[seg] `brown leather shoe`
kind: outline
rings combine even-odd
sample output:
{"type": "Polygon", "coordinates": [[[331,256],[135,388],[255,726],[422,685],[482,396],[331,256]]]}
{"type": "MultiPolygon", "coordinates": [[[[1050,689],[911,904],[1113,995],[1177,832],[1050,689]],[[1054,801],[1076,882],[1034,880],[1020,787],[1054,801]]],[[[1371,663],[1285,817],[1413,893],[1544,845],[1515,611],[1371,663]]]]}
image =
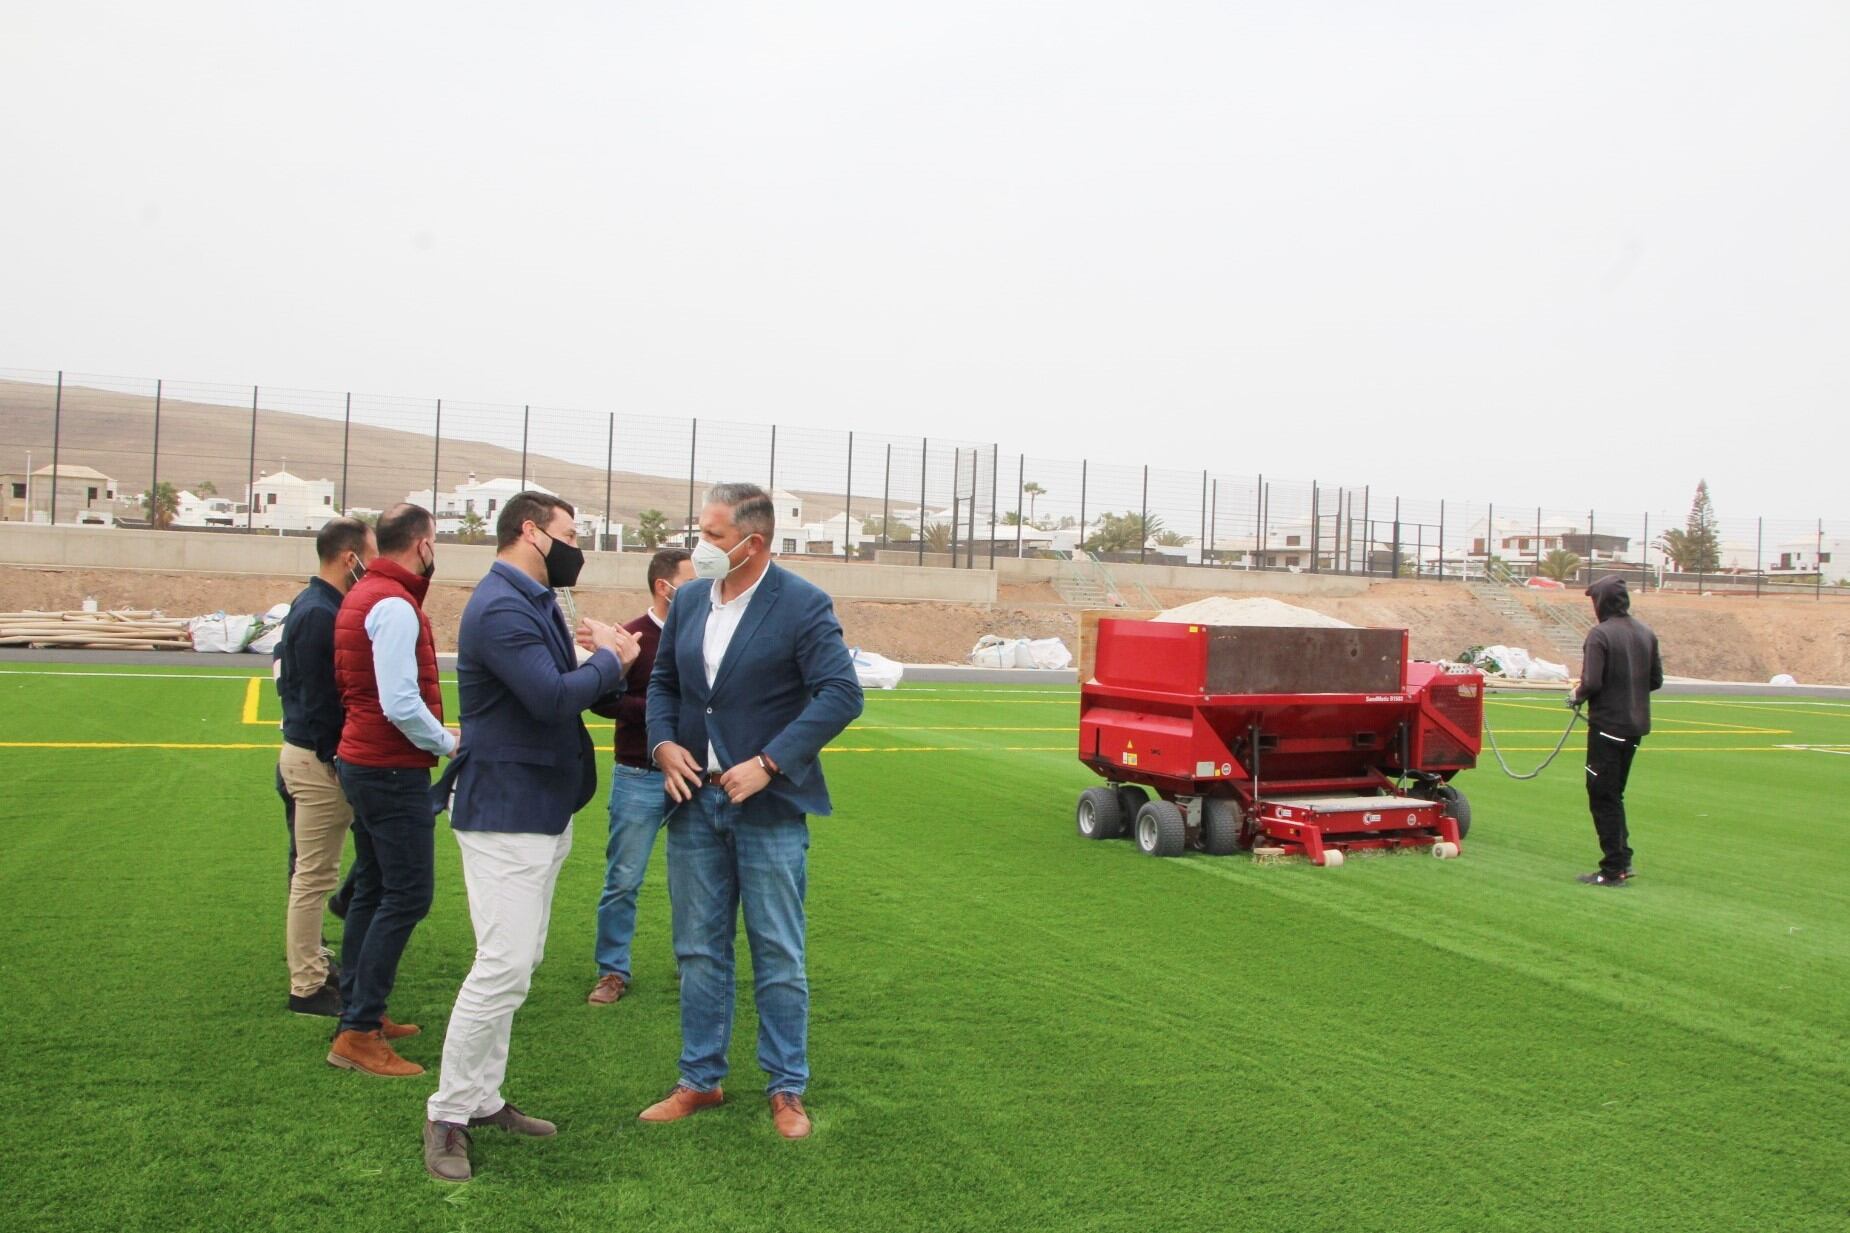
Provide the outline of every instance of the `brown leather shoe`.
{"type": "Polygon", "coordinates": [[[414,1024],[400,1024],[393,1021],[388,1017],[381,1016],[381,1035],[388,1041],[421,1035],[421,1028],[414,1024]]]}
{"type": "Polygon", "coordinates": [[[702,1093],[679,1083],[668,1095],[639,1114],[638,1121],[661,1123],[679,1120],[701,1109],[719,1105],[723,1102],[723,1089],[718,1087],[702,1093]]]}
{"type": "Polygon", "coordinates": [[[627,982],[620,973],[605,973],[600,975],[593,989],[586,1000],[591,1005],[605,1005],[614,1003],[623,997],[627,989],[627,982]]]}
{"type": "Polygon", "coordinates": [[[779,1092],[770,1095],[769,1102],[774,1125],[779,1134],[788,1139],[797,1139],[808,1137],[812,1131],[812,1124],[797,1093],[779,1092]]]}
{"type": "Polygon", "coordinates": [[[423,1132],[424,1158],[428,1174],[437,1180],[459,1183],[471,1180],[472,1169],[469,1157],[471,1138],[466,1129],[458,1123],[426,1121],[423,1132]]]}
{"type": "Polygon", "coordinates": [[[468,1123],[469,1128],[495,1127],[517,1134],[535,1137],[548,1137],[556,1134],[557,1128],[554,1123],[525,1114],[510,1103],[504,1103],[500,1110],[485,1117],[471,1117],[468,1123]]]}
{"type": "Polygon", "coordinates": [[[346,1029],[336,1036],[327,1058],[329,1065],[358,1071],[379,1077],[408,1077],[423,1074],[424,1068],[399,1056],[385,1040],[379,1030],[364,1032],[346,1029]]]}

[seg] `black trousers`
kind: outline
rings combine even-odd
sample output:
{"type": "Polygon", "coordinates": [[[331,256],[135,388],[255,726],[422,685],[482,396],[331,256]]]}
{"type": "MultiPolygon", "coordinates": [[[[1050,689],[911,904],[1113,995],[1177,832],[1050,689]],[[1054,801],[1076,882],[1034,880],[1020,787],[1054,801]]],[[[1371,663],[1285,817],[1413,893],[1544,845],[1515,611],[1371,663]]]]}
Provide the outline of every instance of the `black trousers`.
{"type": "Polygon", "coordinates": [[[1602,851],[1601,871],[1610,874],[1622,873],[1631,869],[1633,852],[1631,847],[1623,798],[1633,760],[1640,743],[1640,738],[1624,737],[1589,727],[1586,779],[1589,806],[1602,851]]]}

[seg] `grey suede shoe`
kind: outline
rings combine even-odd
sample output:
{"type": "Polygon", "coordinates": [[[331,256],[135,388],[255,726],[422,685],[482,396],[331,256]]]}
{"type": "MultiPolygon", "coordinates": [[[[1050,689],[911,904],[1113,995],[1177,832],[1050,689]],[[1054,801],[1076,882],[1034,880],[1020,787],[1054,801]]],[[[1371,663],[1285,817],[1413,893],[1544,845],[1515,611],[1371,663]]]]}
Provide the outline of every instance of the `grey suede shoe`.
{"type": "Polygon", "coordinates": [[[470,1128],[495,1127],[517,1134],[535,1137],[548,1137],[556,1134],[557,1128],[554,1123],[524,1114],[510,1103],[504,1103],[501,1109],[489,1116],[471,1118],[468,1124],[470,1128]]]}
{"type": "Polygon", "coordinates": [[[471,1180],[472,1169],[469,1157],[471,1138],[466,1128],[459,1123],[426,1121],[423,1134],[424,1158],[427,1171],[431,1177],[441,1181],[459,1183],[471,1180]]]}

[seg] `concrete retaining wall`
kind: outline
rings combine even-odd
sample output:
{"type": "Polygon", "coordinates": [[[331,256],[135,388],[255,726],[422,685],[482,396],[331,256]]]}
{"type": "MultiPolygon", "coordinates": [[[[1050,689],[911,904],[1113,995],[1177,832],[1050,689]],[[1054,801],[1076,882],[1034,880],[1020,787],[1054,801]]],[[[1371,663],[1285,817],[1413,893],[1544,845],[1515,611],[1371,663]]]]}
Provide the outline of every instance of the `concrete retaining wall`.
{"type": "MultiPolygon", "coordinates": [[[[313,538],[40,526],[0,521],[0,564],[70,568],[299,577],[314,573],[317,563],[313,538]]],[[[836,598],[953,602],[988,604],[996,600],[996,574],[986,570],[896,568],[794,557],[778,561],[836,598]]],[[[588,553],[580,588],[645,590],[649,556],[642,553],[588,553]]],[[[493,546],[441,543],[438,550],[438,578],[444,582],[471,581],[485,573],[494,559],[493,546]]]]}
{"type": "MultiPolygon", "coordinates": [[[[1342,575],[1237,570],[1217,567],[1111,564],[1107,568],[1119,583],[1139,582],[1152,589],[1171,589],[1223,594],[1256,593],[1283,595],[1357,596],[1368,592],[1368,578],[1342,575]]],[[[997,571],[1002,582],[1031,582],[1052,581],[1066,565],[1062,561],[1038,558],[1010,559],[997,558],[997,571]]]]}

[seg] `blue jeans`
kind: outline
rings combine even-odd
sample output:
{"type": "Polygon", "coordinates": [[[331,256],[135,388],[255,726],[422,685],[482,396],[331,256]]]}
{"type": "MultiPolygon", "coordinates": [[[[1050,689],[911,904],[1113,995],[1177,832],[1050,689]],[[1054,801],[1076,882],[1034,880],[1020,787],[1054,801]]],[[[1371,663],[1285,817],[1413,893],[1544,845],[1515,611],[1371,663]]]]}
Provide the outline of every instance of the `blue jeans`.
{"type": "Polygon", "coordinates": [[[807,1055],[808,988],[804,965],[807,823],[801,815],[774,823],[741,823],[738,810],[718,787],[701,787],[691,801],[677,807],[668,817],[668,869],[675,950],[681,973],[681,1083],[700,1092],[714,1089],[725,1076],[735,1002],[734,940],[741,906],[754,970],[754,1000],[759,1019],[758,1062],[769,1078],[767,1093],[803,1093],[809,1078],[807,1055]]]}
{"type": "Polygon", "coordinates": [[[630,767],[619,763],[615,767],[609,798],[609,829],[606,883],[597,908],[596,962],[600,974],[617,973],[628,983],[631,973],[631,947],[636,924],[638,895],[658,832],[664,823],[667,804],[661,772],[630,767]]]}
{"type": "Polygon", "coordinates": [[[352,835],[355,847],[352,899],[348,907],[343,936],[340,985],[343,1007],[340,1030],[370,1031],[379,1028],[395,981],[399,961],[412,932],[431,906],[434,883],[434,814],[430,798],[430,776],[428,770],[361,767],[343,763],[338,768],[342,788],[354,812],[352,835]]]}

